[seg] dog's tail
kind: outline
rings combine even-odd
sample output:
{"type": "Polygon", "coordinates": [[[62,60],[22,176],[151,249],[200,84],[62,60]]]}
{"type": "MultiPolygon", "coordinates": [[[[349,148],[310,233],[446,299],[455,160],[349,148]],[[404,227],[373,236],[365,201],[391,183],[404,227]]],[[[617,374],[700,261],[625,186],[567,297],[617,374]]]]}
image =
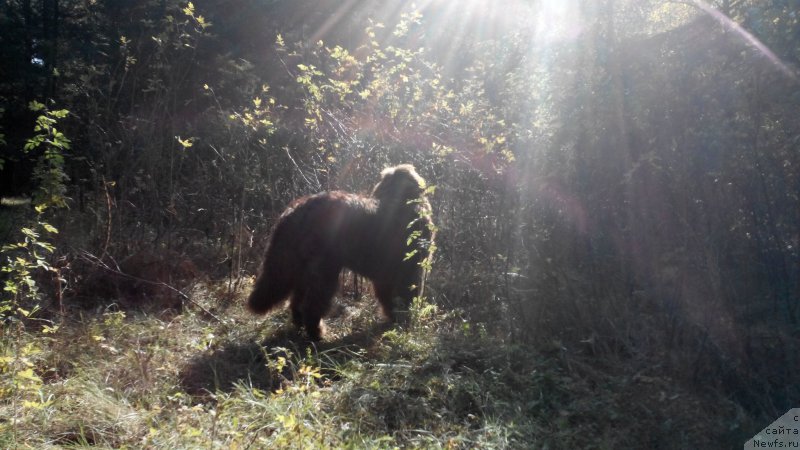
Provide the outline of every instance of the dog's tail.
{"type": "Polygon", "coordinates": [[[287,234],[291,234],[291,230],[287,227],[285,222],[279,222],[273,233],[262,265],[260,274],[257,279],[247,302],[248,309],[254,313],[264,314],[280,304],[291,292],[294,287],[292,275],[299,269],[293,264],[294,256],[292,240],[287,234]]]}

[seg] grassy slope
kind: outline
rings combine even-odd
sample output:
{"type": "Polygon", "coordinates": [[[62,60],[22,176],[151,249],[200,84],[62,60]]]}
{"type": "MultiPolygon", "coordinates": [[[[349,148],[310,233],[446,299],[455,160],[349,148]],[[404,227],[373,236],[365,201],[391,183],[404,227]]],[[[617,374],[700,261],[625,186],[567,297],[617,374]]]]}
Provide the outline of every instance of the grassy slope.
{"type": "MultiPolygon", "coordinates": [[[[635,371],[594,358],[580,357],[557,345],[546,353],[507,344],[430,305],[416,308],[412,325],[405,329],[387,329],[378,323],[372,301],[341,301],[329,324],[328,340],[316,347],[291,332],[285,312],[274,313],[265,320],[248,316],[237,303],[223,309],[210,291],[198,290],[194,298],[222,319],[221,323],[194,308],[172,319],[132,311],[74,314],[53,335],[18,335],[19,344],[35,340],[41,351],[31,358],[44,386],[32,392],[16,392],[16,401],[0,403],[0,419],[0,447],[96,446],[102,448],[393,448],[718,448],[740,446],[749,433],[729,430],[737,421],[734,407],[713,394],[688,391],[654,371],[635,371]],[[25,406],[26,396],[45,406],[25,406]]],[[[1,341],[8,355],[9,336],[1,341]]]]}

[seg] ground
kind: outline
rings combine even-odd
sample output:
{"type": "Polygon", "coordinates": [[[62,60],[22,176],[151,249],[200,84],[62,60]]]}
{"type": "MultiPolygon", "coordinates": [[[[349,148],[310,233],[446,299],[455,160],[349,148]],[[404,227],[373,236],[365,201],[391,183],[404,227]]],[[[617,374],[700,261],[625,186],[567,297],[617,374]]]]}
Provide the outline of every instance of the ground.
{"type": "Polygon", "coordinates": [[[336,309],[327,321],[329,334],[324,342],[315,345],[292,330],[285,309],[262,318],[250,315],[242,307],[244,292],[230,294],[222,287],[199,285],[192,290],[192,301],[180,315],[135,309],[121,310],[112,307],[70,312],[56,330],[3,337],[4,356],[27,345],[25,363],[39,381],[4,392],[13,401],[0,403],[0,445],[4,448],[92,447],[103,448],[671,448],[736,448],[755,432],[733,405],[713,392],[698,392],[660,374],[657,367],[645,368],[582,353],[557,342],[541,350],[512,344],[461,318],[458,312],[444,311],[430,304],[415,304],[410,325],[403,328],[384,326],[371,295],[338,296],[336,309]]]}

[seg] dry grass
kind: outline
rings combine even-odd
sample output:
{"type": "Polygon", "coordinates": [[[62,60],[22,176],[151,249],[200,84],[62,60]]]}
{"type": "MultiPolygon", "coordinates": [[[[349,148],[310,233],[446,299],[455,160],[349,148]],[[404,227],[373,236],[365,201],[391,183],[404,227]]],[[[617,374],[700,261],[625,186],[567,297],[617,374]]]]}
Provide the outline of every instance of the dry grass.
{"type": "Polygon", "coordinates": [[[329,339],[315,346],[289,328],[285,311],[259,319],[245,313],[238,302],[218,302],[209,289],[198,288],[193,298],[223,320],[221,324],[192,308],[177,317],[133,311],[73,312],[52,335],[27,334],[17,338],[32,342],[47,339],[34,361],[43,385],[35,392],[15,392],[17,401],[0,403],[0,445],[5,448],[91,447],[104,448],[598,448],[714,448],[741,445],[752,430],[734,406],[712,392],[696,393],[653,371],[632,372],[623,365],[573,353],[561,347],[542,352],[507,344],[460,319],[456,313],[444,314],[431,305],[417,305],[411,326],[404,330],[381,325],[371,299],[341,300],[329,323],[329,339]]]}

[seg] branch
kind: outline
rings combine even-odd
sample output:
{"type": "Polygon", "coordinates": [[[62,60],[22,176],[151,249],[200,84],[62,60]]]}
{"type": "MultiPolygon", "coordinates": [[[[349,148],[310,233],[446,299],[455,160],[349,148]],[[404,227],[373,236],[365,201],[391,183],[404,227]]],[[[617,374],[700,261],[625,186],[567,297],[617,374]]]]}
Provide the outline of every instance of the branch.
{"type": "Polygon", "coordinates": [[[80,250],[81,257],[85,260],[111,273],[123,278],[145,283],[152,285],[166,288],[175,293],[184,301],[189,302],[201,310],[204,314],[220,323],[224,323],[223,320],[212,313],[200,304],[192,299],[186,294],[180,290],[164,282],[158,282],[145,279],[122,272],[121,270],[110,267],[98,257],[85,250],[80,250]]]}

